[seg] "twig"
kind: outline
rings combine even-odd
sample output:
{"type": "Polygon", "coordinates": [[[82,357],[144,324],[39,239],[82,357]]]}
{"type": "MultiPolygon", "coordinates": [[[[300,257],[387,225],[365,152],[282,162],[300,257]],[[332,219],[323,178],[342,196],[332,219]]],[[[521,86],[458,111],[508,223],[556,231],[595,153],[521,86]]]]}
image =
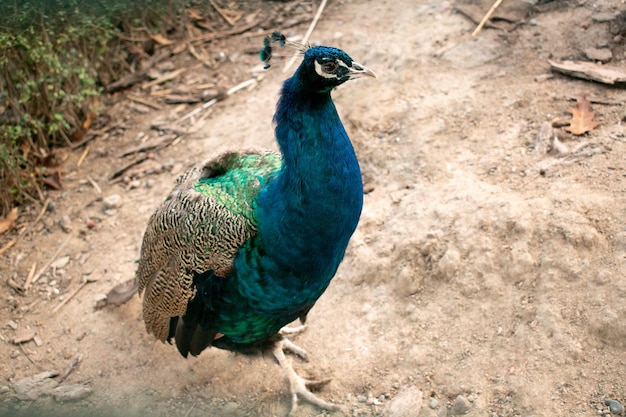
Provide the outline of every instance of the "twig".
{"type": "Polygon", "coordinates": [[[85,159],[90,149],[89,145],[87,145],[84,150],[81,156],[77,162],[76,166],[79,167],[81,166],[85,159]]]}
{"type": "Polygon", "coordinates": [[[102,194],[102,191],[98,184],[88,175],[86,177],[87,181],[91,184],[98,194],[102,194]]]}
{"type": "Polygon", "coordinates": [[[52,314],[54,314],[62,307],[74,297],[81,289],[85,287],[87,283],[95,282],[95,280],[85,279],[83,279],[83,280],[76,289],[75,289],[58,305],[52,310],[52,314]]]}
{"type": "Polygon", "coordinates": [[[474,37],[478,34],[485,24],[491,17],[497,8],[502,2],[504,0],[496,0],[492,6],[487,13],[480,22],[479,24],[474,31],[473,31],[471,36],[474,37]]]}
{"type": "Polygon", "coordinates": [[[175,121],[174,124],[180,123],[190,118],[213,105],[225,97],[229,96],[233,94],[242,89],[249,87],[257,82],[256,78],[252,78],[237,85],[228,90],[223,97],[221,96],[212,99],[191,111],[175,121]]]}
{"type": "Polygon", "coordinates": [[[122,175],[131,168],[149,159],[148,156],[142,156],[136,160],[131,162],[117,171],[111,176],[110,181],[114,182],[118,181],[122,179],[122,175]]]}
{"type": "Polygon", "coordinates": [[[251,24],[244,25],[238,28],[234,28],[230,30],[222,31],[216,33],[212,33],[204,34],[197,36],[188,40],[190,42],[209,41],[226,38],[227,37],[240,34],[248,31],[259,25],[264,22],[268,18],[263,17],[261,18],[250,23],[251,24]]]}
{"type": "Polygon", "coordinates": [[[21,295],[24,295],[25,291],[25,289],[14,281],[10,276],[7,280],[7,285],[12,288],[16,291],[21,295]]]}
{"type": "Polygon", "coordinates": [[[142,86],[143,89],[147,89],[151,87],[174,79],[186,72],[196,70],[202,67],[203,63],[199,63],[186,68],[180,68],[169,73],[163,76],[158,78],[143,85],[142,86]]]}
{"type": "Polygon", "coordinates": [[[59,254],[72,237],[72,235],[69,235],[61,244],[50,259],[46,263],[38,272],[33,278],[32,281],[33,284],[36,283],[41,276],[47,269],[56,259],[59,254]]]}
{"type": "MultiPolygon", "coordinates": [[[[301,42],[304,44],[306,44],[314,29],[326,5],[327,0],[322,0],[322,1],[310,25],[301,42]]],[[[300,53],[296,53],[287,63],[283,69],[283,73],[287,72],[289,68],[293,65],[300,53]]]]}
{"type": "Polygon", "coordinates": [[[61,384],[78,366],[81,362],[83,358],[83,354],[77,353],[72,358],[68,366],[55,378],[58,383],[61,384]]]}
{"type": "Polygon", "coordinates": [[[234,26],[241,16],[241,12],[240,12],[238,17],[234,18],[231,17],[225,12],[229,9],[224,9],[218,6],[217,5],[214,1],[215,0],[209,0],[211,4],[214,8],[227,22],[230,26],[234,26]]]}
{"type": "Polygon", "coordinates": [[[185,417],[189,417],[189,416],[194,408],[197,402],[197,399],[191,406],[185,415],[185,417]]]}
{"type": "Polygon", "coordinates": [[[0,247],[0,254],[4,253],[5,251],[9,249],[17,243],[17,239],[13,239],[5,244],[1,249],[0,247]]]}
{"type": "Polygon", "coordinates": [[[23,346],[23,344],[19,344],[18,346],[27,359],[40,370],[42,369],[30,356],[23,346]]]}
{"type": "Polygon", "coordinates": [[[136,96],[130,94],[126,97],[130,100],[147,106],[157,110],[161,110],[164,108],[160,104],[152,102],[152,101],[136,96]]]}
{"type": "Polygon", "coordinates": [[[30,271],[25,281],[24,286],[24,290],[28,290],[32,283],[32,282],[36,268],[36,262],[34,262],[30,271]]]}

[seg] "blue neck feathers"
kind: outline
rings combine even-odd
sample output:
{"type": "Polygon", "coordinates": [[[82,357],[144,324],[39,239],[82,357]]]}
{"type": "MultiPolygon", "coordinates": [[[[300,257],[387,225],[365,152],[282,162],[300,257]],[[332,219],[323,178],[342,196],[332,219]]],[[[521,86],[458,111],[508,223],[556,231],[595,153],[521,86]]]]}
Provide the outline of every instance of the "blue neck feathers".
{"type": "Polygon", "coordinates": [[[259,197],[256,216],[258,231],[248,255],[236,261],[235,265],[240,275],[253,265],[261,281],[271,280],[274,291],[279,287],[293,290],[294,296],[298,290],[306,289],[307,302],[314,301],[327,287],[344,255],[348,242],[358,223],[363,203],[363,190],[360,169],[354,150],[337,113],[329,92],[308,92],[297,71],[293,77],[285,81],[274,118],[276,138],[283,156],[283,166],[276,179],[263,190],[259,197]]]}

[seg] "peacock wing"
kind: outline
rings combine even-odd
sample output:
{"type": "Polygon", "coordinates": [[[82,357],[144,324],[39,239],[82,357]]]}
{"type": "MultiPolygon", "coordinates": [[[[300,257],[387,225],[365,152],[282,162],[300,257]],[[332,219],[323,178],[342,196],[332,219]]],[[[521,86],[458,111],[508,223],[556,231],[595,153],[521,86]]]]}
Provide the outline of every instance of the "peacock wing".
{"type": "Polygon", "coordinates": [[[227,277],[230,273],[235,255],[244,242],[256,233],[256,223],[254,215],[254,201],[259,192],[279,171],[281,164],[280,154],[269,151],[248,150],[225,152],[191,169],[179,177],[172,192],[150,218],[144,235],[136,278],[138,282],[140,295],[145,291],[143,302],[143,315],[147,330],[163,342],[168,338],[171,317],[184,316],[189,300],[196,294],[193,282],[194,272],[203,273],[211,270],[216,276],[227,277]]]}

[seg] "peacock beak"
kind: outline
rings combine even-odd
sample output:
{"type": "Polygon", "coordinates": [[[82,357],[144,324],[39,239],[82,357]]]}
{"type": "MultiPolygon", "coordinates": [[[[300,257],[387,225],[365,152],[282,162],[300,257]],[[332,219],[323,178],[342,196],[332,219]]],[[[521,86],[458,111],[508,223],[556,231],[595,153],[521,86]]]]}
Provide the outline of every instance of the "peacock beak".
{"type": "Polygon", "coordinates": [[[373,71],[366,67],[358,63],[353,61],[352,65],[349,69],[349,73],[351,78],[354,78],[360,76],[367,76],[372,77],[377,79],[377,76],[373,71]]]}

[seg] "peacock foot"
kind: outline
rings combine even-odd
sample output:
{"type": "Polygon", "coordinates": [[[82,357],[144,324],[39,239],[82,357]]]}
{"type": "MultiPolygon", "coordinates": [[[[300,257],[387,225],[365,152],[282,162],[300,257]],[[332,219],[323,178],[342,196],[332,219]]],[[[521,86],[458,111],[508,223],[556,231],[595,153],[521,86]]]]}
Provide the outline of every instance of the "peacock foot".
{"type": "Polygon", "coordinates": [[[327,402],[319,398],[310,391],[310,389],[319,389],[330,382],[330,379],[315,381],[311,381],[301,377],[296,373],[291,364],[287,359],[284,353],[285,350],[289,350],[299,356],[306,358],[306,351],[291,342],[287,339],[283,339],[275,345],[272,351],[273,354],[287,375],[289,381],[292,398],[292,405],[288,416],[293,416],[297,408],[300,399],[316,406],[322,409],[333,411],[344,410],[343,406],[327,402]]]}

